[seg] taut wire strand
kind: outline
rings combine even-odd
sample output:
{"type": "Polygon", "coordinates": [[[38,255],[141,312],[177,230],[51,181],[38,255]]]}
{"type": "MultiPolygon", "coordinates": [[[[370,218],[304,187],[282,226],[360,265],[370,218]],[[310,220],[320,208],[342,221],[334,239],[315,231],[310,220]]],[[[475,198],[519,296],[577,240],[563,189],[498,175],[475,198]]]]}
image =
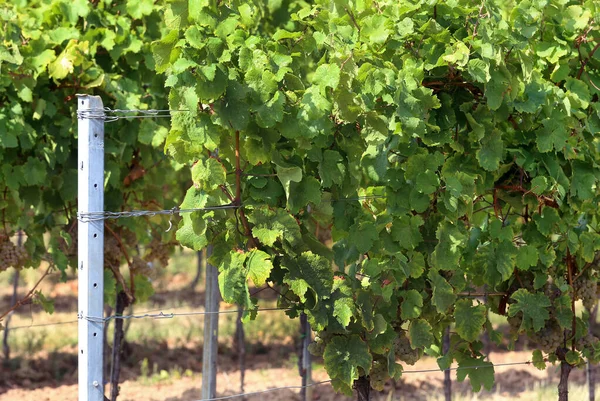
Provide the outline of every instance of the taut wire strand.
{"type": "MultiPolygon", "coordinates": [[[[106,211],[92,212],[79,212],[77,215],[78,220],[82,222],[92,222],[112,219],[116,219],[130,217],[134,217],[164,215],[170,215],[186,213],[190,213],[198,211],[208,211],[232,209],[236,209],[244,207],[258,207],[267,205],[265,204],[243,204],[241,205],[227,204],[223,205],[209,206],[201,208],[181,209],[175,208],[163,210],[140,210],[117,212],[106,211]]],[[[373,195],[369,196],[362,196],[350,198],[343,198],[331,200],[328,202],[341,202],[358,201],[387,198],[383,195],[373,195]]]]}
{"type": "Polygon", "coordinates": [[[284,390],[288,389],[293,390],[298,390],[331,382],[331,380],[326,380],[322,381],[313,383],[303,386],[294,385],[290,386],[279,387],[262,390],[240,394],[236,394],[232,395],[213,398],[202,399],[196,401],[217,401],[236,398],[241,397],[252,395],[256,395],[274,391],[284,390]]]}
{"type": "Polygon", "coordinates": [[[121,109],[111,109],[108,107],[101,109],[95,109],[81,110],[77,111],[77,119],[98,119],[107,122],[113,122],[122,119],[149,118],[168,118],[172,117],[171,113],[176,112],[189,112],[190,110],[165,109],[161,110],[157,109],[133,109],[129,110],[121,109]],[[133,114],[135,113],[141,115],[126,115],[129,114],[133,114]],[[116,115],[118,114],[125,114],[123,115],[116,115]]]}
{"type": "MultiPolygon", "coordinates": [[[[162,311],[154,314],[147,313],[136,315],[112,315],[107,317],[85,316],[78,314],[78,318],[98,323],[104,323],[111,320],[120,319],[126,320],[127,319],[142,319],[146,318],[155,319],[170,319],[175,317],[186,316],[212,315],[217,314],[217,315],[224,314],[237,314],[239,310],[229,310],[210,312],[197,312],[193,311],[189,312],[182,312],[178,313],[170,312],[166,313],[162,311]]],[[[246,312],[282,311],[290,310],[289,308],[261,308],[254,310],[246,310],[246,312]]]]}
{"type": "Polygon", "coordinates": [[[171,215],[185,213],[190,213],[198,211],[208,211],[226,209],[233,209],[240,208],[240,205],[227,204],[225,205],[207,206],[202,208],[182,209],[175,208],[166,210],[139,210],[135,211],[113,212],[108,211],[94,212],[79,212],[77,215],[78,220],[82,222],[92,222],[110,219],[117,219],[127,217],[156,216],[157,215],[171,215]]]}
{"type": "MultiPolygon", "coordinates": [[[[211,398],[202,399],[196,401],[218,401],[243,397],[253,395],[263,394],[264,393],[282,390],[298,390],[323,384],[331,383],[333,380],[325,380],[305,385],[307,386],[287,386],[272,388],[251,392],[211,398]]],[[[442,372],[456,370],[474,369],[483,368],[489,368],[506,366],[525,365],[530,365],[532,361],[501,363],[489,365],[470,366],[460,367],[453,367],[446,369],[431,369],[415,370],[403,371],[402,374],[415,373],[442,372]]]]}

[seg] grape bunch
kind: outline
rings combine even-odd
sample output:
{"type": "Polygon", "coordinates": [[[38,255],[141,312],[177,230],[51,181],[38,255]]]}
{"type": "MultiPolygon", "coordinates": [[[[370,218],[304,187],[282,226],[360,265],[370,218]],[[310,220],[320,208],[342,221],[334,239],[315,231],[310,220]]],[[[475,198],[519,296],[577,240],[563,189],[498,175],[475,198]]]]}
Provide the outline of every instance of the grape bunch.
{"type": "Polygon", "coordinates": [[[538,332],[534,333],[530,336],[531,340],[538,344],[540,349],[547,353],[551,353],[555,352],[558,348],[562,346],[564,342],[564,331],[554,319],[550,319],[552,320],[547,321],[545,326],[538,332]]]}
{"type": "Polygon", "coordinates": [[[373,389],[377,391],[383,391],[385,384],[389,378],[387,367],[387,362],[382,359],[375,359],[372,364],[371,369],[369,374],[370,384],[373,389]]]}
{"type": "Polygon", "coordinates": [[[122,252],[118,242],[114,236],[110,235],[105,235],[104,240],[104,264],[107,266],[118,269],[120,267],[122,258],[122,252]]]}
{"type": "Polygon", "coordinates": [[[393,346],[396,358],[410,365],[414,365],[419,359],[421,355],[419,349],[413,349],[410,344],[410,341],[406,335],[405,331],[401,331],[398,336],[394,340],[393,346]]]}
{"type": "Polygon", "coordinates": [[[319,332],[315,337],[314,341],[309,344],[308,349],[311,354],[315,356],[323,356],[324,351],[326,346],[326,343],[331,336],[325,332],[319,332]]]}
{"type": "Polygon", "coordinates": [[[587,274],[580,277],[573,282],[575,298],[577,299],[581,299],[586,309],[591,310],[597,301],[597,295],[596,291],[597,287],[597,282],[595,277],[589,277],[587,274]]]}
{"type": "Polygon", "coordinates": [[[576,349],[580,350],[581,351],[585,348],[594,348],[594,344],[596,344],[600,340],[596,337],[590,333],[589,332],[581,338],[576,341],[575,344],[576,349]]]}
{"type": "Polygon", "coordinates": [[[509,323],[510,328],[510,332],[513,336],[514,337],[518,336],[523,331],[521,328],[523,320],[523,316],[522,313],[519,313],[514,316],[510,317],[507,318],[507,322],[509,323]]]}
{"type": "Polygon", "coordinates": [[[19,268],[23,266],[23,263],[28,259],[28,255],[23,246],[17,246],[9,240],[4,241],[0,242],[0,271],[4,271],[10,267],[19,268]]]}
{"type": "Polygon", "coordinates": [[[132,264],[130,268],[131,271],[136,273],[137,274],[141,274],[146,276],[150,276],[152,271],[151,264],[148,262],[137,256],[132,257],[132,264]]]}
{"type": "Polygon", "coordinates": [[[170,254],[171,244],[160,241],[160,239],[153,238],[151,242],[147,246],[147,251],[144,257],[145,261],[152,261],[156,260],[161,266],[165,267],[168,265],[170,254]]]}

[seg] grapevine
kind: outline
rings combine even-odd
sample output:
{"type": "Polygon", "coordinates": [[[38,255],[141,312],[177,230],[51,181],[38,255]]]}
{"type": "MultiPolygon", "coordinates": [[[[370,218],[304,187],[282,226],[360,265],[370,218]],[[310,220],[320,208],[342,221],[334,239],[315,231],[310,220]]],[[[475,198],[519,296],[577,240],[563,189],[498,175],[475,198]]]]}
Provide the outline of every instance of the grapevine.
{"type": "MultiPolygon", "coordinates": [[[[49,260],[66,278],[69,266],[75,267],[77,247],[76,211],[77,177],[76,154],[77,144],[76,93],[100,95],[111,109],[163,109],[168,106],[162,78],[154,72],[149,42],[160,38],[159,10],[132,4],[111,5],[105,2],[75,2],[62,0],[42,1],[34,0],[26,2],[3,2],[0,6],[0,20],[3,34],[0,43],[0,169],[0,269],[28,267],[38,268],[43,260],[49,260]],[[6,241],[19,230],[24,233],[25,241],[21,249],[6,241]]],[[[113,210],[171,208],[181,201],[180,184],[188,179],[190,172],[165,157],[162,147],[167,134],[166,121],[140,120],[120,120],[105,125],[106,175],[106,209],[113,210]]],[[[172,242],[172,235],[160,235],[168,219],[139,220],[110,224],[124,246],[118,246],[116,237],[107,232],[105,259],[114,274],[126,260],[123,251],[134,256],[138,247],[157,241],[172,242]]],[[[122,287],[126,280],[116,277],[105,285],[107,295],[116,292],[117,281],[122,287]]],[[[131,280],[145,281],[145,270],[137,269],[131,280]]],[[[165,265],[170,246],[159,255],[161,265],[165,265]]]]}
{"type": "Polygon", "coordinates": [[[310,348],[322,357],[335,389],[348,394],[368,378],[380,390],[387,379],[400,377],[403,364],[414,363],[425,349],[443,366],[486,366],[482,369],[457,371],[458,380],[470,379],[474,390],[494,386],[493,369],[481,351],[479,336],[490,326],[489,311],[508,316],[513,332],[535,339],[549,361],[571,367],[600,357],[597,343],[576,347],[587,325],[575,306],[575,297],[582,297],[589,306],[596,277],[591,266],[600,250],[598,203],[598,149],[594,138],[600,130],[599,93],[600,67],[595,58],[599,12],[597,2],[519,2],[487,1],[480,5],[464,2],[451,6],[439,1],[291,1],[211,3],[189,8],[186,1],[174,1],[164,8],[166,31],[152,46],[156,71],[164,74],[171,109],[191,111],[174,116],[164,145],[169,156],[191,168],[193,181],[180,208],[229,204],[237,209],[202,212],[181,219],[176,236],[182,245],[198,250],[210,243],[216,249],[211,262],[219,268],[219,283],[224,299],[250,309],[256,307],[247,286],[268,284],[277,290],[291,318],[304,313],[320,339],[310,348]],[[487,305],[461,295],[484,288],[497,295],[487,305]],[[439,352],[442,334],[451,323],[456,333],[448,353],[439,352]],[[331,244],[318,241],[319,226],[331,231],[331,244]]]}

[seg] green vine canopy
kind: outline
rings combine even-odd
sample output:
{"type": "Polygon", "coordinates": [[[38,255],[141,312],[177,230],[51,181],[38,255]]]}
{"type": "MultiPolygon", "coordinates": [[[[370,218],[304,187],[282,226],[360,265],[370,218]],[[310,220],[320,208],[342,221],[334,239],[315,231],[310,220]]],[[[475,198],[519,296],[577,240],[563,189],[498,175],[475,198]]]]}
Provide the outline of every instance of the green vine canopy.
{"type": "Polygon", "coordinates": [[[555,360],[575,366],[600,357],[600,343],[587,332],[587,312],[595,301],[600,246],[598,201],[600,111],[599,10],[597,1],[538,0],[430,1],[355,0],[170,1],[163,16],[168,30],[152,47],[156,71],[165,74],[170,108],[189,111],[174,114],[165,147],[170,157],[191,167],[193,182],[180,208],[234,204],[239,209],[199,211],[183,217],[176,235],[181,244],[199,250],[211,243],[223,298],[252,310],[255,305],[248,284],[276,286],[291,318],[305,312],[318,337],[311,350],[322,355],[335,389],[349,394],[358,377],[368,377],[373,388],[380,389],[388,378],[400,378],[405,364],[414,364],[424,353],[438,358],[439,367],[478,367],[459,371],[458,380],[468,377],[474,390],[493,387],[493,366],[482,353],[481,333],[486,331],[496,343],[503,338],[490,324],[490,314],[507,315],[515,338],[524,333],[538,344],[532,360],[540,368],[555,360]],[[452,326],[450,351],[442,352],[441,337],[452,326]],[[487,304],[469,295],[488,292],[487,304]],[[574,308],[580,298],[586,309],[574,308]]]}

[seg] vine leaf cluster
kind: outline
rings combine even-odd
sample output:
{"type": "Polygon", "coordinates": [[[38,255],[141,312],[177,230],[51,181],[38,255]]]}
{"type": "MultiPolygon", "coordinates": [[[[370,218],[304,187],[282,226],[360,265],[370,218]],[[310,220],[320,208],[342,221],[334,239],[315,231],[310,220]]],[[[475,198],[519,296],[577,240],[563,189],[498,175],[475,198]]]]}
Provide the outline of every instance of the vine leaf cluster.
{"type": "Polygon", "coordinates": [[[182,219],[176,237],[182,244],[198,250],[210,244],[215,248],[211,263],[220,268],[219,282],[224,299],[250,309],[256,305],[248,290],[249,283],[276,285],[291,318],[305,313],[318,336],[313,350],[322,356],[335,389],[347,393],[367,379],[378,390],[387,379],[401,377],[403,366],[425,354],[437,357],[442,369],[455,361],[459,367],[479,367],[459,371],[458,380],[469,378],[474,391],[493,386],[493,367],[484,357],[479,336],[485,329],[500,341],[490,322],[490,313],[508,315],[515,334],[537,339],[536,366],[558,361],[573,367],[600,357],[599,341],[587,337],[587,318],[573,307],[577,298],[588,300],[597,283],[599,172],[596,134],[600,132],[599,65],[594,56],[598,40],[598,3],[554,1],[438,4],[422,1],[254,1],[206,2],[196,5],[174,0],[164,10],[165,35],[152,45],[156,71],[165,75],[170,108],[191,112],[174,114],[164,147],[173,160],[193,167],[193,182],[180,207],[191,208],[230,203],[243,206],[237,211],[218,210],[194,213],[182,219]],[[459,298],[460,293],[486,288],[498,294],[487,303],[459,298]],[[442,334],[451,323],[457,327],[448,352],[442,352],[442,334]],[[316,237],[320,227],[331,227],[331,244],[324,244],[316,237]],[[333,199],[371,197],[362,201],[332,203],[333,199]]]}

